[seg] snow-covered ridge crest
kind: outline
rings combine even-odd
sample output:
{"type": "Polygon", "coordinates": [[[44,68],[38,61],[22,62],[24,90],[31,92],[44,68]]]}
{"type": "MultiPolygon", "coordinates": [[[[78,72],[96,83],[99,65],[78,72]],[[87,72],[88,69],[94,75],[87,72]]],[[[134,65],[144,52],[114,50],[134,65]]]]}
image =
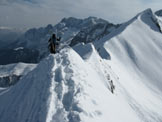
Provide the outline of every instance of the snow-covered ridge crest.
{"type": "MultiPolygon", "coordinates": [[[[92,121],[97,122],[101,119],[103,122],[112,121],[117,121],[121,120],[125,121],[129,121],[133,119],[136,122],[138,122],[138,119],[124,99],[120,97],[118,98],[112,95],[110,90],[106,84],[109,82],[107,78],[103,78],[102,72],[103,65],[99,71],[94,70],[95,66],[100,67],[101,59],[98,55],[93,46],[91,44],[92,48],[90,57],[85,62],[73,49],[69,48],[64,49],[59,53],[55,55],[51,55],[41,62],[33,71],[28,74],[18,83],[14,86],[7,92],[1,95],[0,96],[1,99],[0,104],[0,121],[11,122],[11,121],[22,122],[33,122],[37,121],[42,122],[49,122],[53,121],[60,122],[87,122],[92,121]],[[119,111],[118,106],[119,108],[122,102],[122,107],[125,107],[129,109],[123,109],[123,112],[117,119],[115,113],[119,111]],[[91,62],[96,56],[98,61],[91,62]],[[126,117],[128,112],[129,110],[129,118],[126,117]],[[117,106],[112,110],[112,106],[117,106]],[[11,115],[9,117],[5,115],[11,115]],[[110,114],[112,116],[106,116],[110,114]]],[[[105,72],[109,73],[110,67],[105,72]]]]}
{"type": "Polygon", "coordinates": [[[128,21],[122,24],[120,25],[122,26],[118,26],[120,27],[116,29],[106,36],[105,36],[102,38],[97,42],[95,42],[95,45],[98,45],[95,47],[99,48],[97,47],[102,47],[102,45],[104,42],[114,37],[119,35],[124,32],[128,29],[133,25],[135,25],[132,23],[137,23],[135,22],[141,23],[139,24],[136,25],[139,26],[143,23],[144,24],[148,27],[157,32],[161,32],[160,33],[162,32],[162,19],[157,17],[152,11],[150,8],[148,9],[147,9],[139,13],[134,17],[128,21]],[[102,41],[103,43],[101,43],[102,41]]]}
{"type": "Polygon", "coordinates": [[[155,14],[153,13],[151,8],[149,8],[145,10],[136,15],[136,16],[129,21],[123,24],[126,26],[130,26],[129,25],[136,21],[140,21],[146,24],[152,29],[155,31],[160,32],[161,32],[161,28],[158,22],[158,20],[155,14]]]}
{"type": "Polygon", "coordinates": [[[146,24],[152,29],[155,31],[160,32],[162,32],[161,27],[158,21],[158,19],[154,13],[153,13],[151,9],[148,9],[144,11],[138,15],[138,19],[142,20],[145,24],[146,24]]]}
{"type": "Polygon", "coordinates": [[[154,13],[153,13],[151,8],[149,8],[139,13],[134,17],[127,22],[126,21],[127,25],[129,22],[130,24],[138,19],[143,19],[141,18],[150,19],[150,18],[155,19],[156,18],[154,13]]]}
{"type": "Polygon", "coordinates": [[[153,14],[151,10],[149,9],[137,15],[132,22],[116,30],[117,32],[110,38],[104,40],[103,48],[111,55],[110,65],[115,73],[119,78],[119,83],[123,86],[125,91],[127,91],[126,99],[127,99],[133,109],[137,114],[142,121],[146,122],[150,121],[151,122],[161,122],[162,120],[161,112],[162,106],[162,95],[161,97],[162,87],[161,77],[162,71],[161,72],[162,62],[161,64],[162,56],[162,44],[161,46],[162,35],[159,29],[159,23],[156,23],[159,18],[153,14]]]}

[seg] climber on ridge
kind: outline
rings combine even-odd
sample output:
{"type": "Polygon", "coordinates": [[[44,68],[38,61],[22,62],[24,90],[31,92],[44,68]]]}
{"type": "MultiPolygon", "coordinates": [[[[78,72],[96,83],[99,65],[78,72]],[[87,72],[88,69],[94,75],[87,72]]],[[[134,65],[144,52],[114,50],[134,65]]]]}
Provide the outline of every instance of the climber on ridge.
{"type": "Polygon", "coordinates": [[[62,38],[57,38],[55,34],[52,34],[52,35],[48,42],[48,48],[50,52],[51,53],[55,54],[57,49],[58,49],[59,43],[59,42],[61,39],[62,38]]]}

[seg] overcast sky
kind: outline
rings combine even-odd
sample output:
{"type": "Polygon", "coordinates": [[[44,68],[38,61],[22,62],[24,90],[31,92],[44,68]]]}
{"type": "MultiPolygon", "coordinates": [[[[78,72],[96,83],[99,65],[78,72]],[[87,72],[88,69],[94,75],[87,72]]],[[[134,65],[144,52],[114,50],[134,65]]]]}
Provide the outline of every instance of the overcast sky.
{"type": "Polygon", "coordinates": [[[114,23],[120,23],[128,20],[132,17],[133,17],[138,13],[148,8],[152,8],[153,12],[157,10],[162,9],[162,0],[0,0],[0,26],[7,27],[5,26],[10,27],[25,28],[45,26],[50,23],[54,25],[55,24],[61,20],[62,18],[67,17],[74,16],[72,17],[84,18],[90,16],[94,16],[102,18],[114,23]]]}

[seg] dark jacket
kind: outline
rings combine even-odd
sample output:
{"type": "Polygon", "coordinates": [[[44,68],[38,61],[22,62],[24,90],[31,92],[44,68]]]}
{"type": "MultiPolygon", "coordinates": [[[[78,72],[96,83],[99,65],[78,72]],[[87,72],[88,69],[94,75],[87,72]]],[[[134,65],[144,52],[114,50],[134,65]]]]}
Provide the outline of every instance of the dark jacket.
{"type": "Polygon", "coordinates": [[[60,45],[59,44],[59,42],[61,38],[57,38],[55,34],[54,33],[50,39],[49,38],[48,44],[48,48],[50,52],[50,53],[54,53],[55,55],[56,51],[56,46],[60,45]]]}

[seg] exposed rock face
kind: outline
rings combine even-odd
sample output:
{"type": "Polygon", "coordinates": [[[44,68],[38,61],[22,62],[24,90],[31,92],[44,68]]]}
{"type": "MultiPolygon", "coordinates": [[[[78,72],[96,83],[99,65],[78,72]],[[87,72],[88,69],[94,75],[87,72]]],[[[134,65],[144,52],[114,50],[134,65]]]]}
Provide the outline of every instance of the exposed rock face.
{"type": "Polygon", "coordinates": [[[101,20],[101,23],[96,23],[92,26],[81,29],[81,30],[72,40],[70,44],[70,46],[73,46],[81,42],[88,43],[99,39],[103,37],[103,36],[108,34],[113,30],[119,26],[116,26],[112,24],[107,22],[102,22],[101,20]]]}

